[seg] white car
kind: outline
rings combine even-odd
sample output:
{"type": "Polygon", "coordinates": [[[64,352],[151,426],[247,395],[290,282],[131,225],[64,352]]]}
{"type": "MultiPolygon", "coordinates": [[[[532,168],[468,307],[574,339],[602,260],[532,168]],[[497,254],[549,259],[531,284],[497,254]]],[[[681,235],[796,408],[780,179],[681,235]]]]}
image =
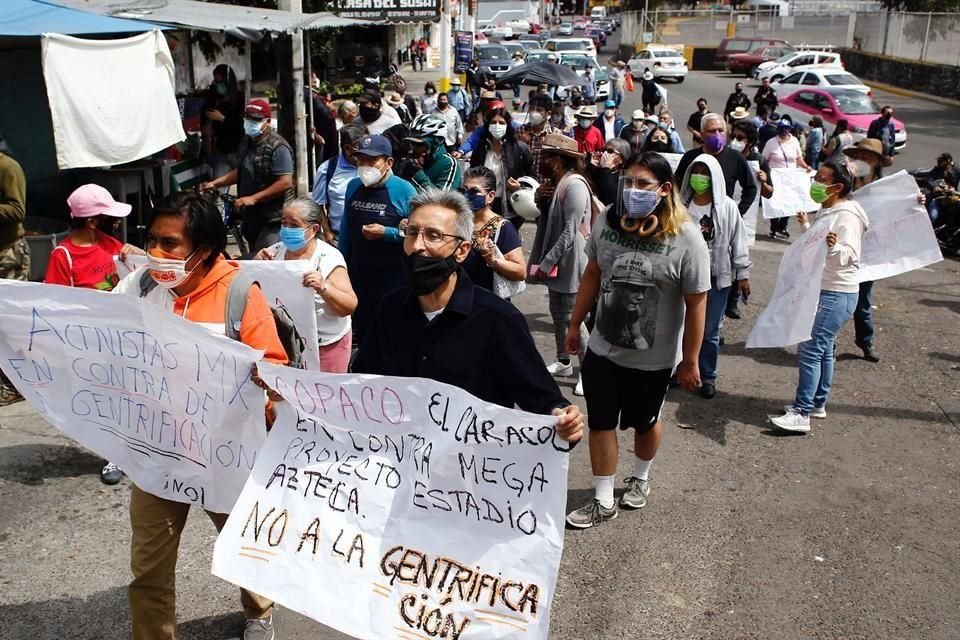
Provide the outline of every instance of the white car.
{"type": "Polygon", "coordinates": [[[512,20],[507,23],[507,26],[513,30],[513,33],[520,34],[525,34],[529,33],[531,26],[529,21],[525,19],[515,19],[517,20],[512,20]]]}
{"type": "Polygon", "coordinates": [[[779,81],[791,74],[799,67],[806,67],[815,65],[824,66],[829,66],[843,69],[840,54],[826,51],[815,51],[801,50],[789,53],[773,61],[764,62],[758,65],[755,77],[760,80],[769,79],[773,82],[779,81]]]}
{"type": "Polygon", "coordinates": [[[572,36],[574,32],[573,24],[569,22],[564,22],[559,25],[557,31],[557,35],[562,36],[572,36]]]}
{"type": "Polygon", "coordinates": [[[872,96],[870,88],[864,84],[855,76],[841,69],[830,67],[809,67],[807,68],[800,68],[779,82],[775,82],[771,84],[779,96],[787,96],[801,89],[812,87],[828,87],[852,89],[872,96]]]}
{"type": "Polygon", "coordinates": [[[688,72],[688,67],[685,59],[680,52],[672,48],[664,47],[649,47],[637,53],[628,63],[632,76],[636,79],[640,79],[645,71],[649,69],[657,80],[664,79],[673,79],[678,83],[682,83],[688,72]]]}
{"type": "Polygon", "coordinates": [[[508,26],[499,26],[493,23],[487,23],[481,27],[480,31],[490,38],[503,39],[509,39],[513,38],[513,29],[508,26]]]}
{"type": "Polygon", "coordinates": [[[583,51],[588,53],[592,58],[596,59],[597,55],[597,51],[592,38],[585,38],[573,37],[571,38],[551,38],[546,41],[544,48],[550,51],[558,52],[566,52],[583,51]]]}

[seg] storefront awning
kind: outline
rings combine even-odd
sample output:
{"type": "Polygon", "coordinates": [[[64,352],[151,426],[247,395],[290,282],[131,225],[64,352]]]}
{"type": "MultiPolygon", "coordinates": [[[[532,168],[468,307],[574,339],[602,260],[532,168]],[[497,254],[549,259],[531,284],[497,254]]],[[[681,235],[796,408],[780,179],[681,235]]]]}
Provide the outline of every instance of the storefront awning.
{"type": "Polygon", "coordinates": [[[0,36],[17,37],[31,37],[40,36],[45,33],[53,33],[78,36],[83,35],[130,33],[145,32],[164,27],[147,22],[121,19],[61,6],[42,0],[1,0],[0,5],[0,36]]]}
{"type": "Polygon", "coordinates": [[[73,8],[80,8],[102,15],[133,20],[144,20],[182,28],[226,33],[247,40],[259,40],[263,32],[290,33],[303,29],[315,29],[331,27],[361,26],[372,24],[367,20],[336,16],[330,13],[300,14],[284,11],[187,0],[55,0],[58,4],[73,8]]]}
{"type": "Polygon", "coordinates": [[[378,23],[419,23],[438,22],[441,17],[441,0],[336,0],[333,11],[341,17],[359,18],[376,21],[378,23]]]}

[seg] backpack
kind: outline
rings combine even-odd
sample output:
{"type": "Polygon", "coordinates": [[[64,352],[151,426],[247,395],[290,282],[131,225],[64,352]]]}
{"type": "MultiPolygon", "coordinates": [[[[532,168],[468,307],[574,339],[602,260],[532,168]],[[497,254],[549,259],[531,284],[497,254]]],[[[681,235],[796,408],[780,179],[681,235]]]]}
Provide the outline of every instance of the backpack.
{"type": "MultiPolygon", "coordinates": [[[[225,335],[232,340],[240,341],[241,320],[245,310],[250,288],[255,285],[259,287],[259,283],[242,271],[238,271],[228,287],[225,315],[225,335]]],[[[280,341],[289,360],[288,366],[300,369],[305,369],[304,355],[307,342],[299,332],[289,312],[281,305],[269,304],[280,341]]],[[[159,284],[144,269],[138,282],[139,297],[143,298],[159,284]]]]}

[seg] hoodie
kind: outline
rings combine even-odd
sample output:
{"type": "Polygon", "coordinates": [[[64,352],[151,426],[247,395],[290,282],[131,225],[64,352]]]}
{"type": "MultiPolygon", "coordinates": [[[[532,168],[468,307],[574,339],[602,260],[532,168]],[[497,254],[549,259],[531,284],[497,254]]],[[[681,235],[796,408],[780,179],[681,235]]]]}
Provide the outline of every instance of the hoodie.
{"type": "MultiPolygon", "coordinates": [[[[846,293],[859,293],[859,287],[858,270],[859,272],[862,237],[868,228],[868,216],[860,204],[853,200],[843,200],[831,208],[821,210],[817,215],[818,219],[827,216],[835,218],[830,222],[832,230],[837,236],[837,243],[828,250],[821,282],[821,290],[846,293]]],[[[809,228],[809,222],[804,228],[809,228]]]]}
{"type": "Polygon", "coordinates": [[[416,188],[418,192],[433,187],[445,191],[454,191],[462,187],[462,175],[459,163],[447,153],[444,139],[432,136],[428,139],[431,150],[425,162],[425,166],[414,174],[410,181],[416,188]]]}
{"type": "Polygon", "coordinates": [[[710,172],[712,201],[711,208],[714,225],[714,237],[711,253],[711,274],[715,279],[715,289],[721,289],[731,286],[734,281],[749,279],[749,270],[752,265],[746,242],[746,232],[736,203],[726,195],[724,175],[719,163],[713,155],[705,153],[698,156],[690,163],[685,172],[681,190],[681,199],[686,207],[693,201],[694,193],[689,184],[689,180],[694,164],[701,162],[707,166],[710,172]]]}

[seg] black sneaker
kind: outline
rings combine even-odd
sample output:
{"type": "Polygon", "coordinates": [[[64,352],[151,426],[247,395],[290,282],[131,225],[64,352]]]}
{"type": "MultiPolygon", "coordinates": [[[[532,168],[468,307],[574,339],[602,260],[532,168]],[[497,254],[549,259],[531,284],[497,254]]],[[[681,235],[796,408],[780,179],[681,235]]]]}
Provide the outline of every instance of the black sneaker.
{"type": "Polygon", "coordinates": [[[714,381],[703,381],[700,390],[700,395],[705,399],[713,399],[716,395],[716,385],[714,381]]]}
{"type": "Polygon", "coordinates": [[[731,319],[738,320],[742,318],[741,314],[736,306],[730,306],[725,311],[725,316],[731,319]]]}
{"type": "Polygon", "coordinates": [[[783,238],[788,239],[790,238],[790,234],[789,231],[785,230],[783,230],[779,233],[781,234],[783,238]]]}
{"type": "Polygon", "coordinates": [[[859,342],[854,343],[863,351],[863,359],[869,362],[874,363],[878,363],[880,360],[879,356],[876,354],[872,346],[859,342]]]}
{"type": "Polygon", "coordinates": [[[113,463],[108,461],[102,469],[100,475],[101,482],[106,485],[116,485],[122,480],[124,473],[118,466],[113,463]]]}
{"type": "Polygon", "coordinates": [[[775,239],[777,238],[777,234],[776,231],[770,231],[769,236],[770,239],[775,239]]]}

